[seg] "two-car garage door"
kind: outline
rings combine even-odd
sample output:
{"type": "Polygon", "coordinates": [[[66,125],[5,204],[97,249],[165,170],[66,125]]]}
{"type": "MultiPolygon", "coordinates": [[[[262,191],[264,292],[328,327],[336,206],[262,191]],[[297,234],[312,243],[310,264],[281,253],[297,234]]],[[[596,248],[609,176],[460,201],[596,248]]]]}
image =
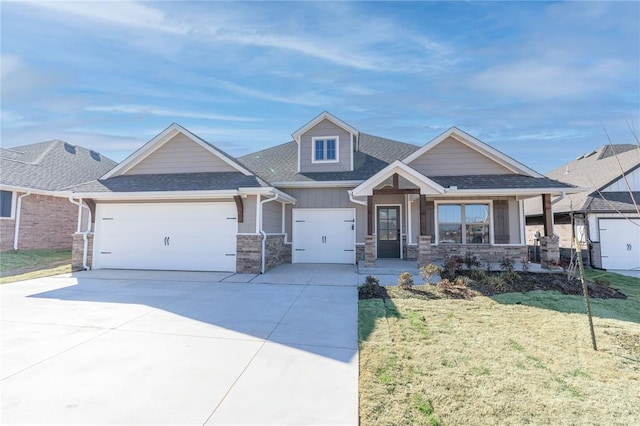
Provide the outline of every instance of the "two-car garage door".
{"type": "Polygon", "coordinates": [[[98,204],[96,214],[96,236],[94,252],[94,268],[107,268],[169,270],[236,271],[236,253],[237,211],[234,203],[221,202],[219,203],[141,203],[119,204],[98,204]]]}
{"type": "Polygon", "coordinates": [[[334,209],[292,209],[292,229],[293,233],[292,258],[292,263],[334,263],[355,264],[355,210],[351,208],[338,208],[334,209]]]}

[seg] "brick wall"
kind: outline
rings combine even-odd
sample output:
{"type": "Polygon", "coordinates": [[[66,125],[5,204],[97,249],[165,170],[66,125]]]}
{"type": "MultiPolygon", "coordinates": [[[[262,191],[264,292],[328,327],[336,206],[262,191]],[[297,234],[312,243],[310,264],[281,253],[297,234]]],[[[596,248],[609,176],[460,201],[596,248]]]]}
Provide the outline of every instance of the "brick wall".
{"type": "Polygon", "coordinates": [[[267,271],[274,267],[285,263],[285,252],[284,235],[266,235],[265,248],[266,253],[265,264],[265,270],[267,271]]]}
{"type": "Polygon", "coordinates": [[[283,251],[283,263],[292,263],[292,244],[290,243],[288,244],[284,244],[283,251]]]}
{"type": "Polygon", "coordinates": [[[258,234],[253,235],[237,235],[236,273],[246,273],[259,274],[261,271],[261,245],[262,235],[258,234]]]}
{"type": "Polygon", "coordinates": [[[418,246],[416,245],[409,245],[405,246],[405,259],[411,261],[416,261],[418,257],[418,246]]]}
{"type": "MultiPolygon", "coordinates": [[[[71,249],[73,244],[73,235],[76,230],[78,207],[64,198],[33,194],[23,198],[22,203],[19,235],[18,248],[22,250],[41,249],[71,249]]],[[[0,224],[0,250],[5,251],[13,249],[13,242],[15,219],[1,219],[0,224]]]]}
{"type": "MultiPolygon", "coordinates": [[[[72,237],[73,242],[72,253],[72,270],[83,270],[83,258],[84,242],[84,238],[83,234],[79,233],[75,233],[72,237]]],[[[93,241],[94,234],[92,233],[87,235],[87,243],[88,247],[87,252],[87,265],[92,268],[93,241]]]]}
{"type": "Polygon", "coordinates": [[[365,246],[362,244],[358,245],[357,244],[355,248],[356,252],[356,261],[357,263],[364,262],[365,254],[365,246]]]}

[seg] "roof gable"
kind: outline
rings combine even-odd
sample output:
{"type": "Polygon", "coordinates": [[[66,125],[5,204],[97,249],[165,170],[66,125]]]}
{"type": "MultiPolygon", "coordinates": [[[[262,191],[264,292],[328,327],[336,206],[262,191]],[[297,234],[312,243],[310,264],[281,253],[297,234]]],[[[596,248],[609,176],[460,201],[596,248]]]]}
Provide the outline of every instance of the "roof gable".
{"type": "MultiPolygon", "coordinates": [[[[489,174],[504,173],[521,174],[533,177],[543,177],[540,174],[463,131],[454,126],[447,130],[404,159],[404,164],[416,165],[421,162],[425,162],[424,166],[429,166],[428,156],[436,157],[448,148],[451,150],[456,143],[460,145],[471,164],[475,161],[478,167],[477,174],[489,174]]],[[[462,172],[455,167],[467,167],[461,163],[448,165],[453,175],[469,174],[468,170],[462,172]]],[[[429,171],[420,170],[425,174],[435,174],[429,171]]],[[[437,163],[442,160],[436,159],[437,163]]]]}
{"type": "Polygon", "coordinates": [[[338,118],[329,113],[325,111],[291,134],[295,142],[299,143],[302,135],[324,120],[327,120],[338,126],[343,129],[347,132],[353,135],[358,135],[359,133],[356,129],[338,118]]]}
{"type": "MultiPolygon", "coordinates": [[[[225,172],[236,171],[248,176],[253,174],[230,156],[192,133],[175,122],[136,151],[103,177],[103,179],[117,176],[130,174],[163,173],[158,168],[167,163],[166,159],[175,153],[176,149],[183,149],[193,143],[196,147],[190,147],[188,154],[199,153],[212,156],[209,160],[205,159],[201,161],[200,165],[194,168],[190,168],[189,172],[225,172]]],[[[175,169],[168,169],[164,173],[177,173],[175,169]]]]}
{"type": "Polygon", "coordinates": [[[385,183],[392,175],[397,174],[405,179],[410,183],[418,187],[421,194],[444,194],[445,188],[432,180],[414,170],[410,167],[402,162],[397,160],[375,174],[358,186],[352,190],[353,196],[369,196],[373,194],[373,190],[378,186],[385,183]]]}

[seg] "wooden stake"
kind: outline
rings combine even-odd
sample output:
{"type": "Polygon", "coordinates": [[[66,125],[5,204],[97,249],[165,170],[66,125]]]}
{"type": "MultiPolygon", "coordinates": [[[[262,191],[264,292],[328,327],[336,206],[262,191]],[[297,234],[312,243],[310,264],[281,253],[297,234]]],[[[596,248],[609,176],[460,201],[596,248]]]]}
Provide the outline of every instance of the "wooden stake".
{"type": "Polygon", "coordinates": [[[590,304],[588,289],[586,282],[585,274],[582,259],[580,242],[576,236],[574,239],[576,246],[577,259],[579,270],[581,283],[582,283],[583,292],[589,323],[592,343],[593,349],[597,351],[597,347],[595,334],[591,311],[590,304]]]}

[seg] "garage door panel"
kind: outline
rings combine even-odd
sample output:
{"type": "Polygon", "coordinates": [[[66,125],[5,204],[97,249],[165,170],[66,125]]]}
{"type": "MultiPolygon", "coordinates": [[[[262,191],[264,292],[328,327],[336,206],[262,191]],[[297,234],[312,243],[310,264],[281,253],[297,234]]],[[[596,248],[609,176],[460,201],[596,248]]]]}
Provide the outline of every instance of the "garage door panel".
{"type": "Polygon", "coordinates": [[[355,211],[351,209],[293,209],[293,233],[292,262],[297,263],[344,263],[351,264],[355,263],[355,211]]]}
{"type": "Polygon", "coordinates": [[[106,268],[176,270],[202,270],[235,271],[236,234],[237,230],[236,209],[234,203],[133,203],[131,204],[116,204],[98,205],[96,227],[96,248],[94,252],[97,267],[106,268]]]}
{"type": "Polygon", "coordinates": [[[601,247],[602,267],[606,269],[632,269],[640,267],[640,227],[638,218],[631,221],[624,219],[599,219],[599,230],[601,247]]]}

